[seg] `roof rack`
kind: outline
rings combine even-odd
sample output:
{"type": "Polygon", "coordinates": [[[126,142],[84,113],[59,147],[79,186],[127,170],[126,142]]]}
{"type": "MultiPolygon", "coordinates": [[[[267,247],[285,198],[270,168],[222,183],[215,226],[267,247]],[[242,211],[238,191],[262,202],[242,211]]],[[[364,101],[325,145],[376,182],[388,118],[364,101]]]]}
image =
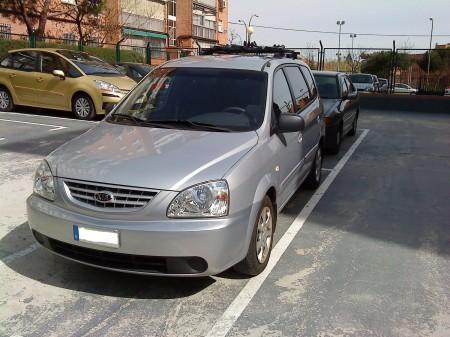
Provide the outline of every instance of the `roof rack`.
{"type": "Polygon", "coordinates": [[[212,55],[217,54],[222,55],[226,54],[233,55],[239,54],[256,55],[264,55],[271,54],[275,57],[282,58],[287,58],[298,59],[298,52],[291,50],[287,49],[282,45],[275,45],[271,47],[265,46],[257,46],[255,42],[253,42],[245,46],[237,45],[215,46],[214,47],[203,49],[203,47],[200,51],[200,55],[212,55]]]}

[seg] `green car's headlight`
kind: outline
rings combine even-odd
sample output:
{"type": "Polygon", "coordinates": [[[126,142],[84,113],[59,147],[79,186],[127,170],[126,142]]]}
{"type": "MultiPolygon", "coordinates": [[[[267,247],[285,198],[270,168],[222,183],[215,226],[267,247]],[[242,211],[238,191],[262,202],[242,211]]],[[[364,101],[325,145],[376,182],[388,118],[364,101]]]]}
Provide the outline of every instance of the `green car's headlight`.
{"type": "Polygon", "coordinates": [[[173,199],[168,208],[167,212],[167,216],[173,218],[187,218],[210,217],[219,217],[228,215],[229,203],[229,190],[227,182],[223,180],[207,182],[189,188],[181,192],[173,199]]]}
{"type": "Polygon", "coordinates": [[[39,165],[37,169],[35,174],[33,192],[49,200],[55,200],[55,187],[54,178],[52,174],[51,170],[47,162],[44,159],[39,165]]]}

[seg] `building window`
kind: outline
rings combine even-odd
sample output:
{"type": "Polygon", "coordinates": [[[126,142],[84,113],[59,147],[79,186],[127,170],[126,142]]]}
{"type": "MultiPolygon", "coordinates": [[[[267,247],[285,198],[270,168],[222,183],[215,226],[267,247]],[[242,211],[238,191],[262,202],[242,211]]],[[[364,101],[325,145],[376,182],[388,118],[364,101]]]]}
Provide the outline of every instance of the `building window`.
{"type": "Polygon", "coordinates": [[[173,16],[176,17],[176,0],[170,0],[167,2],[168,10],[167,12],[169,16],[173,16]]]}
{"type": "Polygon", "coordinates": [[[0,39],[11,39],[11,25],[9,24],[0,24],[0,39]]]}
{"type": "Polygon", "coordinates": [[[63,36],[63,42],[66,44],[74,45],[77,44],[76,38],[74,33],[70,33],[64,33],[63,36]]]}
{"type": "Polygon", "coordinates": [[[211,40],[216,40],[216,22],[212,20],[208,19],[208,17],[204,15],[194,14],[193,15],[193,35],[197,37],[203,38],[211,40]]]}

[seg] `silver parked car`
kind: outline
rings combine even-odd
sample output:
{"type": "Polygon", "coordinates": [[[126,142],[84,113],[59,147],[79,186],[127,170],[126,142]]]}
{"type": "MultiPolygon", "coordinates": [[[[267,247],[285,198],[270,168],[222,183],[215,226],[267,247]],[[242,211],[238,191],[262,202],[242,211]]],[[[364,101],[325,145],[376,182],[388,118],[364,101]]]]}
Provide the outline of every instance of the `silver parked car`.
{"type": "Polygon", "coordinates": [[[418,90],[406,84],[400,83],[395,83],[394,88],[394,93],[399,93],[412,94],[416,94],[418,90]]]}
{"type": "Polygon", "coordinates": [[[363,74],[359,73],[357,74],[350,74],[349,76],[353,84],[358,91],[375,92],[376,90],[376,86],[374,77],[370,74],[363,74]]]}
{"type": "Polygon", "coordinates": [[[254,276],[264,269],[270,257],[277,216],[301,184],[316,189],[321,179],[323,126],[322,107],[310,69],[301,61],[278,56],[221,55],[190,57],[171,61],[154,70],[98,125],[83,135],[63,145],[41,162],[35,175],[34,192],[27,201],[29,223],[36,241],[56,254],[89,265],[126,272],[162,275],[197,276],[217,274],[233,266],[240,272],[254,276]]]}

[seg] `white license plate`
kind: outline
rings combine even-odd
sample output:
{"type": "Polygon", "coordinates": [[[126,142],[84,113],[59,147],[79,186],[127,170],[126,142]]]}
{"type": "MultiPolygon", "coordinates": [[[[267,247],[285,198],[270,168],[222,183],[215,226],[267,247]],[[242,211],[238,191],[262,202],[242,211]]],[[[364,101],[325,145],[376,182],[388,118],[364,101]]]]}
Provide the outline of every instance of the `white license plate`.
{"type": "Polygon", "coordinates": [[[85,226],[74,225],[73,228],[74,240],[84,242],[91,243],[103,246],[118,248],[119,246],[119,231],[113,231],[101,230],[84,227],[85,226]]]}

